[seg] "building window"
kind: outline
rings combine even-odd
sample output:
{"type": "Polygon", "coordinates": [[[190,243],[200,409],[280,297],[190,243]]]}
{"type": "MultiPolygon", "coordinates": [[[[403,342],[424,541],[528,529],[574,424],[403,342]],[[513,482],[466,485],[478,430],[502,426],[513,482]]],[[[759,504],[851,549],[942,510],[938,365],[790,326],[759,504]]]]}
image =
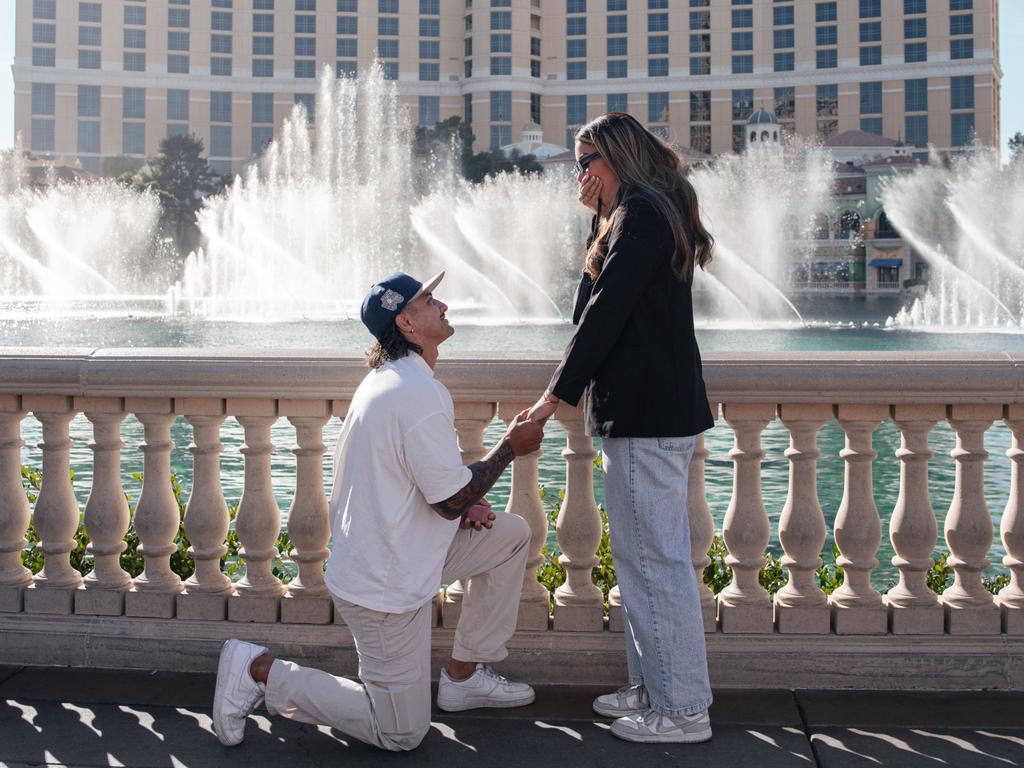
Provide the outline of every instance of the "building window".
{"type": "Polygon", "coordinates": [[[927,16],[923,18],[904,19],[904,37],[908,39],[927,38],[927,16]]]}
{"type": "Polygon", "coordinates": [[[253,14],[253,33],[274,33],[274,16],[270,14],[253,14]]]}
{"type": "Polygon", "coordinates": [[[648,77],[667,77],[669,73],[669,69],[668,65],[669,61],[667,58],[650,58],[648,61],[648,77]]]}
{"type": "Polygon", "coordinates": [[[32,65],[43,67],[55,67],[55,48],[44,48],[32,47],[32,65]]]}
{"type": "Polygon", "coordinates": [[[384,37],[397,37],[399,33],[399,21],[398,17],[378,17],[378,35],[384,37]]]}
{"type": "Polygon", "coordinates": [[[232,58],[215,57],[211,59],[211,75],[218,76],[226,76],[228,77],[232,75],[232,58]]]}
{"type": "MultiPolygon", "coordinates": [[[[566,39],[566,54],[567,58],[585,58],[587,55],[587,38],[580,39],[566,39]]],[[[502,36],[506,37],[511,41],[511,36],[502,36]]],[[[493,36],[492,37],[492,51],[493,49],[493,36]]]]}
{"type": "Polygon", "coordinates": [[[399,41],[390,39],[378,40],[378,56],[381,58],[398,58],[399,52],[399,41]]]}
{"type": "Polygon", "coordinates": [[[167,94],[167,119],[170,120],[187,122],[189,119],[189,91],[181,89],[168,89],[167,94]]]}
{"type": "Polygon", "coordinates": [[[860,84],[860,110],[861,114],[882,114],[882,82],[867,82],[860,84]]]}
{"type": "Polygon", "coordinates": [[[439,96],[419,96],[418,101],[418,125],[422,127],[433,128],[439,121],[439,96]]]}
{"type": "Polygon", "coordinates": [[[274,52],[274,38],[270,36],[257,36],[252,38],[252,54],[259,56],[271,56],[274,52]]]}
{"type": "Polygon", "coordinates": [[[968,10],[973,9],[973,0],[950,0],[949,4],[949,8],[951,11],[968,10]]]}
{"type": "Polygon", "coordinates": [[[927,43],[907,43],[904,47],[904,59],[905,63],[917,63],[927,61],[927,43]]]}
{"type": "Polygon", "coordinates": [[[951,108],[955,110],[968,109],[974,109],[975,105],[975,85],[974,76],[955,76],[950,78],[951,96],[951,108]]]}
{"type": "Polygon", "coordinates": [[[539,125],[542,123],[541,116],[541,94],[537,93],[530,93],[530,120],[539,125]]]}
{"type": "Polygon", "coordinates": [[[816,68],[820,69],[827,68],[835,68],[838,66],[837,53],[837,49],[825,49],[816,51],[816,68]]]}
{"type": "Polygon", "coordinates": [[[253,93],[251,107],[251,122],[256,123],[265,123],[274,124],[273,109],[273,93],[253,93]]]}
{"type": "Polygon", "coordinates": [[[861,43],[872,42],[877,42],[881,41],[881,22],[866,22],[860,24],[859,33],[859,40],[861,43]]]}
{"type": "Polygon", "coordinates": [[[337,12],[341,13],[342,12],[354,13],[358,12],[358,0],[337,0],[337,12]]]}
{"type": "Polygon", "coordinates": [[[336,34],[341,35],[357,35],[357,16],[338,16],[336,23],[336,34]]]}
{"type": "Polygon", "coordinates": [[[296,60],[294,63],[294,77],[299,78],[315,78],[316,62],[313,60],[296,60]]]}
{"type": "Polygon", "coordinates": [[[214,91],[210,93],[210,118],[212,122],[217,122],[228,123],[232,122],[232,93],[224,91],[214,91]]]}
{"type": "Polygon", "coordinates": [[[398,62],[393,61],[382,62],[383,75],[385,80],[396,81],[398,80],[398,62]]]}
{"type": "Polygon", "coordinates": [[[33,115],[49,115],[51,116],[55,114],[55,84],[33,83],[31,87],[31,109],[33,115]]]}
{"type": "Polygon", "coordinates": [[[920,79],[905,80],[905,101],[904,112],[924,112],[928,110],[928,80],[924,78],[920,79]]]}
{"type": "Polygon", "coordinates": [[[125,52],[123,55],[123,69],[126,71],[145,71],[145,53],[131,52],[125,52]]]}
{"type": "Polygon", "coordinates": [[[268,126],[253,126],[251,129],[251,153],[254,155],[262,154],[265,149],[273,140],[273,128],[268,126]]]}
{"type": "Polygon", "coordinates": [[[588,107],[586,95],[571,95],[567,97],[567,122],[571,130],[575,130],[572,126],[581,126],[587,122],[587,113],[588,107]]]}
{"type": "Polygon", "coordinates": [[[743,152],[745,145],[745,139],[746,125],[742,124],[732,124],[732,151],[737,154],[739,154],[743,152]]]}
{"type": "Polygon", "coordinates": [[[439,0],[419,0],[420,15],[439,15],[439,0]]]}
{"type": "Polygon", "coordinates": [[[837,44],[837,25],[828,25],[816,27],[815,34],[817,46],[833,46],[837,44]]]}
{"type": "Polygon", "coordinates": [[[923,14],[927,12],[927,0],[904,0],[904,15],[919,14],[923,14]]]}
{"type": "Polygon", "coordinates": [[[628,112],[628,94],[624,93],[610,93],[607,97],[607,111],[612,112],[628,112]]]}
{"type": "Polygon", "coordinates": [[[502,122],[511,120],[511,91],[492,91],[490,94],[490,122],[502,122]]]}
{"type": "Polygon", "coordinates": [[[169,51],[189,51],[190,47],[190,33],[187,31],[168,31],[167,36],[167,46],[169,51]]]}
{"type": "Polygon", "coordinates": [[[146,49],[146,29],[123,29],[123,48],[146,49]]]}
{"type": "Polygon", "coordinates": [[[710,16],[709,12],[691,12],[689,16],[689,30],[710,30],[710,16]]]}
{"type": "Polygon", "coordinates": [[[215,11],[211,13],[211,29],[218,31],[231,31],[233,26],[233,14],[229,12],[219,12],[215,11]]]}
{"type": "Polygon", "coordinates": [[[357,63],[354,61],[338,61],[335,68],[336,78],[353,78],[357,76],[357,63]]]}
{"type": "Polygon", "coordinates": [[[145,155],[145,123],[127,122],[123,123],[122,138],[122,154],[127,155],[145,155]]]}
{"type": "MultiPolygon", "coordinates": [[[[492,11],[490,14],[490,30],[511,30],[511,12],[505,11],[492,11]]],[[[585,25],[586,17],[580,19],[568,19],[568,28],[571,30],[573,26],[573,22],[583,22],[583,33],[576,33],[569,31],[568,34],[585,34],[585,25]]]]}
{"type": "Polygon", "coordinates": [[[795,115],[795,88],[792,86],[774,88],[774,111],[779,120],[793,119],[795,115]]]}
{"type": "Polygon", "coordinates": [[[31,119],[31,150],[34,152],[53,152],[55,143],[55,121],[51,119],[31,119]]]}
{"type": "Polygon", "coordinates": [[[669,123],[669,96],[668,92],[650,92],[648,95],[648,123],[669,123]]]}
{"type": "Polygon", "coordinates": [[[566,13],[571,14],[586,13],[587,9],[587,5],[586,0],[566,0],[566,13]]]}
{"type": "Polygon", "coordinates": [[[32,17],[36,19],[41,19],[56,20],[56,0],[33,0],[32,6],[33,10],[32,17]]]}
{"type": "Polygon", "coordinates": [[[881,16],[881,0],[859,0],[859,18],[877,18],[881,16]]]}
{"type": "Polygon", "coordinates": [[[530,42],[530,55],[539,57],[541,54],[541,42],[540,38],[531,37],[530,42]]]}
{"type": "Polygon", "coordinates": [[[753,26],[752,9],[737,9],[733,8],[731,16],[732,28],[748,28],[753,26]]]}
{"type": "Polygon", "coordinates": [[[229,35],[212,34],[211,37],[211,53],[232,54],[232,37],[229,35]]]}
{"type": "Polygon", "coordinates": [[[585,61],[579,62],[574,61],[567,63],[567,80],[579,80],[586,79],[587,75],[587,65],[585,61]]]}
{"type": "Polygon", "coordinates": [[[952,134],[952,146],[969,146],[974,142],[975,117],[974,113],[952,114],[951,132],[952,134]]]}
{"type": "Polygon", "coordinates": [[[711,49],[710,34],[690,34],[689,39],[690,43],[689,50],[692,53],[705,53],[710,52],[711,49]]]}
{"type": "Polygon", "coordinates": [[[753,103],[754,97],[752,89],[738,89],[732,91],[732,121],[745,121],[753,112],[753,103]]]}
{"type": "Polygon", "coordinates": [[[868,46],[860,48],[860,66],[880,65],[882,62],[882,50],[881,46],[868,46]]]}
{"type": "Polygon", "coordinates": [[[491,125],[491,148],[496,149],[511,144],[511,125],[491,125]]]}
{"type": "Polygon", "coordinates": [[[969,59],[973,58],[973,39],[959,39],[950,41],[950,58],[955,60],[958,59],[969,59]]]}
{"type": "Polygon", "coordinates": [[[689,61],[690,63],[690,75],[695,76],[706,75],[710,75],[710,58],[706,57],[691,57],[689,61]]]}
{"type": "Polygon", "coordinates": [[[100,122],[95,120],[89,121],[80,120],[77,124],[77,151],[87,153],[100,153],[100,122]]]}
{"type": "Polygon", "coordinates": [[[818,85],[816,89],[816,116],[821,117],[837,116],[838,112],[838,86],[834,84],[818,85]]]}
{"type": "Polygon", "coordinates": [[[753,57],[749,55],[732,56],[732,70],[733,74],[745,74],[753,72],[753,57]]]}
{"type": "Polygon", "coordinates": [[[123,21],[125,25],[142,26],[146,25],[146,6],[124,6],[123,21]]]}
{"type": "Polygon", "coordinates": [[[690,122],[706,122],[711,120],[711,95],[709,91],[691,91],[690,96],[690,122]]]}
{"type": "Polygon", "coordinates": [[[607,0],[606,5],[606,12],[612,12],[627,11],[627,0],[607,0]]]}
{"type": "Polygon", "coordinates": [[[607,34],[611,35],[616,34],[627,34],[627,16],[624,14],[617,14],[607,16],[607,34]]]}
{"type": "Polygon", "coordinates": [[[101,117],[101,91],[100,86],[92,85],[79,85],[77,97],[77,115],[80,117],[101,117]]]}
{"type": "Polygon", "coordinates": [[[628,68],[626,59],[611,59],[607,61],[607,78],[624,78],[628,76],[628,68]]]}
{"type": "MultiPolygon", "coordinates": [[[[614,38],[607,38],[607,48],[606,52],[608,57],[625,56],[628,54],[628,38],[624,37],[616,37],[614,38]]],[[[649,39],[649,53],[653,52],[650,50],[651,40],[658,40],[662,38],[655,37],[649,39]]],[[[666,53],[667,51],[667,42],[666,44],[666,53]]]]}
{"type": "MultiPolygon", "coordinates": [[[[587,25],[587,17],[570,17],[566,19],[566,32],[567,36],[579,36],[586,35],[587,25]]],[[[493,14],[492,15],[492,29],[495,29],[493,14]]],[[[509,26],[501,28],[507,29],[511,29],[509,21],[509,26]]]]}
{"type": "MultiPolygon", "coordinates": [[[[439,50],[439,41],[427,40],[419,40],[419,56],[421,59],[436,60],[440,59],[439,50]]],[[[350,55],[355,56],[354,52],[350,55]]]]}
{"type": "Polygon", "coordinates": [[[826,140],[835,135],[838,129],[838,120],[819,120],[817,123],[817,134],[820,139],[826,140]]]}
{"type": "Polygon", "coordinates": [[[102,27],[79,26],[78,43],[81,46],[100,46],[102,38],[101,33],[102,27]]]}
{"type": "Polygon", "coordinates": [[[420,18],[419,23],[420,37],[440,37],[440,23],[439,19],[429,18],[420,18]]]}
{"type": "Polygon", "coordinates": [[[706,154],[711,154],[711,125],[691,125],[690,130],[690,145],[691,149],[706,154]]]}
{"type": "Polygon", "coordinates": [[[781,6],[773,8],[773,26],[792,26],[794,23],[794,6],[781,6]]]}
{"type": "Polygon", "coordinates": [[[100,3],[88,2],[79,2],[79,21],[87,23],[101,23],[102,19],[102,6],[100,3]]]}
{"type": "Polygon", "coordinates": [[[773,47],[777,49],[789,49],[795,47],[795,38],[794,29],[779,29],[773,31],[773,47]]]}
{"type": "Polygon", "coordinates": [[[669,21],[667,13],[650,13],[648,16],[648,32],[667,32],[669,29],[669,21]]]}
{"type": "Polygon", "coordinates": [[[968,14],[966,15],[955,15],[950,17],[950,35],[970,35],[974,33],[973,15],[968,14]]]}
{"type": "Polygon", "coordinates": [[[294,56],[316,57],[316,37],[296,37],[294,40],[294,56]]]}
{"type": "Polygon", "coordinates": [[[295,7],[295,11],[303,11],[316,12],[316,0],[296,0],[295,7]]]}
{"type": "Polygon", "coordinates": [[[419,81],[439,81],[439,64],[435,62],[419,62],[419,81]]]}
{"type": "Polygon", "coordinates": [[[78,66],[82,69],[100,69],[101,65],[101,60],[100,51],[96,50],[80,50],[78,54],[79,56],[78,66]]]}
{"type": "Polygon", "coordinates": [[[294,95],[294,104],[302,106],[305,112],[307,123],[314,123],[316,119],[316,95],[312,93],[298,93],[294,95]]]}
{"type": "Polygon", "coordinates": [[[816,22],[837,21],[837,2],[832,1],[830,2],[817,2],[815,5],[815,18],[816,22]]]}
{"type": "Polygon", "coordinates": [[[883,135],[882,117],[862,117],[860,121],[860,130],[877,135],[883,135]]]}
{"type": "Polygon", "coordinates": [[[541,74],[540,61],[536,59],[531,59],[530,66],[531,77],[540,78],[541,74]]]}
{"type": "Polygon", "coordinates": [[[783,71],[793,71],[795,67],[795,57],[793,52],[774,53],[774,71],[778,72],[783,71]]]}
{"type": "Polygon", "coordinates": [[[274,63],[273,59],[253,59],[252,64],[252,73],[254,77],[274,77],[274,63]]]}
{"type": "Polygon", "coordinates": [[[168,9],[168,27],[173,28],[190,28],[190,11],[187,9],[168,9]]]}
{"type": "Polygon", "coordinates": [[[232,154],[232,128],[229,126],[211,126],[210,133],[210,157],[216,157],[229,158],[232,154]]]}
{"type": "Polygon", "coordinates": [[[927,147],[928,143],[928,115],[908,115],[905,119],[905,137],[907,142],[916,147],[927,147]]]}
{"type": "Polygon", "coordinates": [[[294,30],[295,34],[316,34],[316,16],[310,15],[296,15],[294,21],[294,30]]]}
{"type": "Polygon", "coordinates": [[[732,32],[732,51],[753,51],[753,33],[748,31],[744,32],[732,32]]]}
{"type": "Polygon", "coordinates": [[[32,23],[32,43],[51,44],[56,44],[56,24],[51,24],[32,23]]]}
{"type": "Polygon", "coordinates": [[[174,74],[188,74],[190,70],[190,60],[188,55],[174,54],[169,54],[167,58],[167,72],[174,74]]]}

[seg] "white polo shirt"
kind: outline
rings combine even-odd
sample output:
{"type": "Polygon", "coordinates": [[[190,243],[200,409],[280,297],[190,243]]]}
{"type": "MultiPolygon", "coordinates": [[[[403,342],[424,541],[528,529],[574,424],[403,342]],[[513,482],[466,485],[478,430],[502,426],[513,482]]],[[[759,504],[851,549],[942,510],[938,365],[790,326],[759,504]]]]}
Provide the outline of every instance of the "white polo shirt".
{"type": "Polygon", "coordinates": [[[335,451],[334,484],[329,509],[334,545],[324,576],[331,593],[345,600],[380,612],[403,613],[417,609],[437,594],[447,553],[458,527],[458,520],[446,520],[430,506],[455,494],[469,482],[472,472],[463,465],[457,443],[452,399],[446,388],[434,378],[432,369],[418,354],[414,353],[369,372],[355,392],[335,451]]]}

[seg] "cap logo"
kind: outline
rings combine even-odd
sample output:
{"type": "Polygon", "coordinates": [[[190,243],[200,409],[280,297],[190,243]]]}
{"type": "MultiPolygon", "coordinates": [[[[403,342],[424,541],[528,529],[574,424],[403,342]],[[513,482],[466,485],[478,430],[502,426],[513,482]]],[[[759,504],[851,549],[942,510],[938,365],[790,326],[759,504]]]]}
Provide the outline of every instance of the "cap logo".
{"type": "Polygon", "coordinates": [[[404,301],[404,297],[400,294],[390,289],[386,289],[381,298],[381,304],[383,308],[389,311],[396,311],[399,305],[404,301]]]}

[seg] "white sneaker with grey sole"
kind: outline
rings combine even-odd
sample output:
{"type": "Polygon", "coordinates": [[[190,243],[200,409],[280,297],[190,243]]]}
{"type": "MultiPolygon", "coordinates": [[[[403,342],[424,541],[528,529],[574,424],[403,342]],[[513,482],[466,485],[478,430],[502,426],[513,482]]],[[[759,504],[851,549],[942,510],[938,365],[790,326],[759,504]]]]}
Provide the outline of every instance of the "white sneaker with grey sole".
{"type": "Polygon", "coordinates": [[[227,747],[240,744],[244,737],[246,718],[264,700],[265,686],[255,681],[250,674],[250,665],[255,658],[266,652],[266,648],[250,643],[230,638],[224,645],[220,657],[213,706],[213,726],[219,741],[227,747]]]}
{"type": "Polygon", "coordinates": [[[612,734],[627,741],[657,743],[695,743],[707,741],[713,736],[707,711],[691,715],[664,715],[649,709],[642,713],[621,717],[613,722],[611,728],[612,734]]]}
{"type": "Polygon", "coordinates": [[[646,689],[643,684],[625,686],[612,693],[599,696],[593,701],[592,708],[598,715],[615,718],[641,713],[650,707],[646,689]]]}
{"type": "Polygon", "coordinates": [[[498,674],[487,664],[478,664],[473,674],[462,680],[455,680],[450,677],[445,669],[441,670],[437,698],[437,705],[439,709],[449,712],[453,712],[485,707],[504,708],[524,706],[533,702],[535,698],[535,692],[529,684],[513,682],[498,674]]]}

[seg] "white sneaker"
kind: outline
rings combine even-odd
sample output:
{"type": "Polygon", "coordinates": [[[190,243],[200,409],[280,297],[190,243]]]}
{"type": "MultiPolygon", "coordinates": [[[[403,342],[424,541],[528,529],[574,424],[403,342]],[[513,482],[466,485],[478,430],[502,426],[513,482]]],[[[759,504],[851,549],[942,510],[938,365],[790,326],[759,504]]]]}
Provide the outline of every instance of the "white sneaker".
{"type": "Polygon", "coordinates": [[[665,742],[690,743],[705,742],[713,736],[707,711],[691,715],[679,715],[673,716],[663,715],[649,709],[642,713],[621,717],[613,722],[611,728],[612,734],[627,741],[660,743],[665,742]]]}
{"type": "Polygon", "coordinates": [[[224,644],[220,657],[213,706],[213,722],[214,730],[220,742],[226,746],[233,746],[241,743],[244,737],[246,718],[264,699],[265,685],[255,682],[250,673],[250,666],[253,659],[266,652],[267,648],[230,638],[224,644]]]}
{"type": "Polygon", "coordinates": [[[495,672],[490,666],[480,663],[473,674],[463,680],[454,680],[448,674],[446,669],[442,669],[438,688],[437,705],[441,710],[452,712],[484,707],[506,708],[522,706],[532,703],[535,698],[535,692],[529,684],[512,682],[495,672]]]}
{"type": "Polygon", "coordinates": [[[593,702],[592,707],[596,713],[603,716],[616,718],[641,713],[650,707],[646,689],[643,684],[621,687],[615,692],[597,697],[593,702]]]}

